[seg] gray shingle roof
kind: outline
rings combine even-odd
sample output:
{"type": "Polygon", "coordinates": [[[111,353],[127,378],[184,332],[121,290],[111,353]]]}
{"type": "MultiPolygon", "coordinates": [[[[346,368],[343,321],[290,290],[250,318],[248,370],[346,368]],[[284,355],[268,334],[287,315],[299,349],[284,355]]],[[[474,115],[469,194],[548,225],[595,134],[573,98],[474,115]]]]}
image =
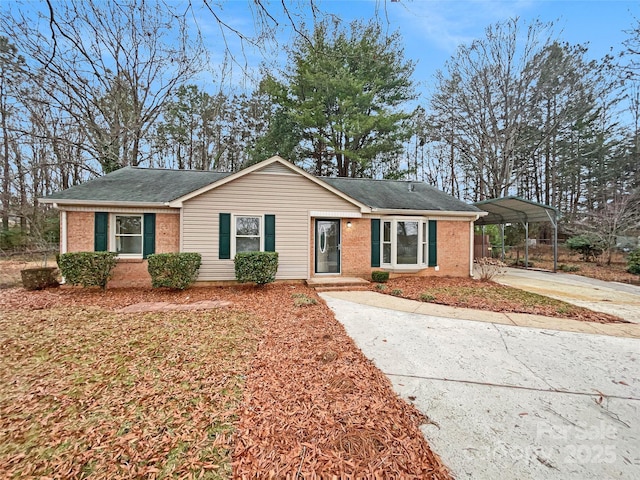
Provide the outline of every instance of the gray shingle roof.
{"type": "MultiPolygon", "coordinates": [[[[78,201],[90,203],[96,202],[137,203],[154,203],[163,204],[179,198],[231,175],[227,173],[205,171],[154,169],[131,167],[125,167],[109,174],[46,197],[46,201],[78,201]]],[[[478,208],[463,202],[433,187],[421,182],[339,178],[319,178],[324,182],[363,204],[376,209],[420,210],[441,211],[480,212],[478,208]]]]}
{"type": "Polygon", "coordinates": [[[325,182],[360,202],[373,208],[382,209],[396,209],[442,211],[480,212],[476,207],[465,203],[423,182],[362,179],[342,178],[320,178],[325,182]]]}
{"type": "Polygon", "coordinates": [[[230,173],[225,173],[205,171],[185,170],[152,169],[132,167],[125,167],[109,174],[46,197],[47,200],[68,200],[109,202],[162,203],[169,202],[230,175],[230,173]]]}

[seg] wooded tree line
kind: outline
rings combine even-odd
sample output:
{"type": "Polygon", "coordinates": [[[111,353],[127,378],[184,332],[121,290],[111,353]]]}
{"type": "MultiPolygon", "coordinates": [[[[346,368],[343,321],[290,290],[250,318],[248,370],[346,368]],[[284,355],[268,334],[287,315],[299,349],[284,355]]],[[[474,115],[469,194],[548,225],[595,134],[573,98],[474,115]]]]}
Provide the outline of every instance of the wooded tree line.
{"type": "Polygon", "coordinates": [[[511,20],[488,27],[484,37],[460,48],[436,75],[434,90],[425,98],[417,97],[413,62],[405,58],[399,33],[388,33],[377,21],[344,23],[319,17],[313,29],[297,28],[297,38],[287,49],[288,62],[282,71],[264,68],[254,89],[232,91],[198,86],[209,62],[209,50],[193,23],[193,8],[180,11],[170,4],[134,1],[108,2],[65,0],[40,17],[17,6],[2,8],[0,21],[0,153],[2,169],[2,232],[6,248],[10,232],[22,231],[43,236],[46,214],[36,203],[37,198],[125,166],[235,171],[277,153],[317,175],[419,179],[469,202],[512,194],[560,208],[568,224],[594,228],[604,222],[638,228],[640,93],[640,24],[635,26],[617,54],[597,60],[589,59],[587,46],[566,44],[555,36],[552,25],[511,20]]]}

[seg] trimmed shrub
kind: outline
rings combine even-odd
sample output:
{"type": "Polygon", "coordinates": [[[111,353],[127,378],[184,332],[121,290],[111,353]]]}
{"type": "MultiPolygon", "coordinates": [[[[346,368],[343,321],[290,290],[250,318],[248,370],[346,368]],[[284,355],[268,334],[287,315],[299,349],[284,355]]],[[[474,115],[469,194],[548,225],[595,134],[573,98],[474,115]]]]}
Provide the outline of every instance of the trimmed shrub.
{"type": "Polygon", "coordinates": [[[72,252],[60,255],[58,263],[62,275],[67,283],[74,285],[80,285],[84,287],[98,286],[105,290],[108,281],[111,277],[112,271],[117,262],[116,256],[116,252],[72,252]]]}
{"type": "Polygon", "coordinates": [[[278,252],[242,252],[235,255],[234,261],[236,278],[240,283],[251,282],[261,285],[274,282],[278,266],[278,252]]]}
{"type": "Polygon", "coordinates": [[[640,275],[640,248],[631,251],[629,255],[627,261],[627,271],[630,273],[640,275]]]}
{"type": "Polygon", "coordinates": [[[181,252],[179,253],[166,253],[149,255],[147,259],[148,260],[147,269],[151,277],[153,288],[166,288],[182,290],[189,288],[196,281],[201,262],[201,257],[200,253],[181,252]]]}
{"type": "Polygon", "coordinates": [[[43,267],[39,268],[34,268],[26,269],[21,271],[21,277],[24,288],[28,290],[39,290],[51,287],[57,287],[59,284],[55,276],[57,269],[56,267],[43,267]]]}
{"type": "Polygon", "coordinates": [[[581,254],[584,261],[587,262],[594,260],[602,254],[605,249],[604,243],[600,240],[592,235],[583,234],[567,239],[566,244],[565,242],[566,247],[581,254]]]}
{"type": "Polygon", "coordinates": [[[389,272],[385,271],[373,271],[371,274],[372,281],[379,283],[384,283],[388,281],[389,277],[389,272]]]}

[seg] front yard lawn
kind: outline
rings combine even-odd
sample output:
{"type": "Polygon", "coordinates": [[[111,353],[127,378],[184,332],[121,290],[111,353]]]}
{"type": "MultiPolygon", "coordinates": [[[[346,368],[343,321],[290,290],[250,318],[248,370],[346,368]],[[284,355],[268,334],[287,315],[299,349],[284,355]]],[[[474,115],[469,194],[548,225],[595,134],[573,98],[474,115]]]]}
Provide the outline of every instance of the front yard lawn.
{"type": "Polygon", "coordinates": [[[303,285],[272,284],[261,288],[193,288],[183,292],[143,289],[84,290],[63,288],[29,292],[21,288],[0,290],[0,478],[8,478],[272,478],[396,478],[446,480],[451,477],[437,455],[433,453],[418,427],[430,420],[395,394],[388,379],[363,355],[315,291],[303,285]],[[191,304],[205,300],[228,301],[232,306],[214,310],[153,313],[118,313],[123,307],[144,302],[191,304]]]}
{"type": "Polygon", "coordinates": [[[232,433],[237,422],[236,409],[242,400],[243,386],[256,343],[256,320],[253,316],[221,309],[187,313],[119,314],[93,306],[75,306],[37,310],[4,310],[0,317],[0,468],[3,478],[44,477],[69,478],[166,477],[229,478],[231,473],[232,433]]]}
{"type": "Polygon", "coordinates": [[[510,287],[490,281],[482,281],[466,278],[436,277],[401,277],[391,279],[381,287],[377,284],[372,284],[371,288],[375,291],[394,294],[406,298],[450,306],[500,312],[525,313],[601,323],[613,323],[624,322],[620,318],[604,313],[594,311],[541,295],[510,287]]]}

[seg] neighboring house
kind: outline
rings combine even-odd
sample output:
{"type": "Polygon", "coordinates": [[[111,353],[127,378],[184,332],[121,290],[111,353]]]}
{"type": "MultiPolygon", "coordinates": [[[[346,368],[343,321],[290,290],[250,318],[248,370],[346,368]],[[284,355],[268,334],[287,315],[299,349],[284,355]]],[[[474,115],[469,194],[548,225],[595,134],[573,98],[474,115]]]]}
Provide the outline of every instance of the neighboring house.
{"type": "Polygon", "coordinates": [[[387,270],[395,274],[458,276],[468,277],[472,271],[473,241],[473,222],[484,212],[421,182],[338,178],[317,178],[279,157],[274,157],[235,173],[135,168],[127,167],[99,178],[40,199],[41,203],[51,204],[61,212],[61,253],[77,251],[116,251],[120,256],[110,286],[150,285],[145,258],[151,253],[196,252],[203,256],[198,282],[235,280],[233,256],[240,251],[277,251],[279,255],[278,280],[303,280],[322,275],[337,275],[369,278],[372,270],[387,270]]]}

